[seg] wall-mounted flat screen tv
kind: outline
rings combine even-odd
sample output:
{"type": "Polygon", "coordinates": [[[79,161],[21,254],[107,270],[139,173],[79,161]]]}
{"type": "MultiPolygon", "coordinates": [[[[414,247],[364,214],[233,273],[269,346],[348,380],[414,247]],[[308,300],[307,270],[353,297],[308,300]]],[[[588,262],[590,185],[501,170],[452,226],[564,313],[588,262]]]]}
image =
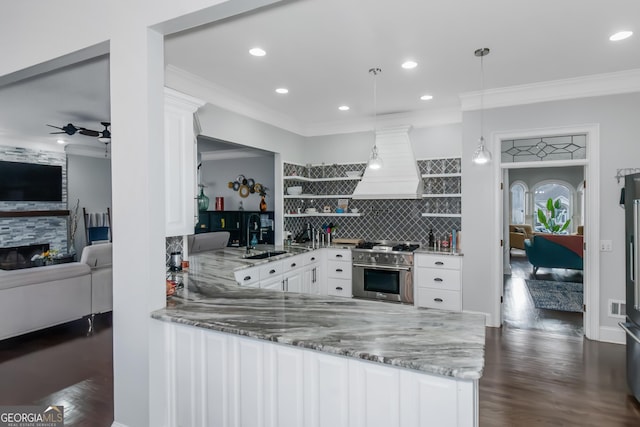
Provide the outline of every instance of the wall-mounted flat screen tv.
{"type": "Polygon", "coordinates": [[[62,166],[3,161],[0,161],[0,201],[34,201],[47,202],[62,201],[62,166]]]}

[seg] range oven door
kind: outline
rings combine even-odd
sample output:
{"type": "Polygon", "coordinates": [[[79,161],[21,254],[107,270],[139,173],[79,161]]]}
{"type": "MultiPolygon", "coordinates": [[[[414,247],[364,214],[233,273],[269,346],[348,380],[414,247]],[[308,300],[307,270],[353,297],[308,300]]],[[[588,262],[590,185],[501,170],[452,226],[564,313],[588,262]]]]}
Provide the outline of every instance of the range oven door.
{"type": "Polygon", "coordinates": [[[354,263],[352,274],[352,289],[354,297],[409,303],[413,304],[413,286],[412,271],[411,267],[403,267],[372,265],[354,263]]]}

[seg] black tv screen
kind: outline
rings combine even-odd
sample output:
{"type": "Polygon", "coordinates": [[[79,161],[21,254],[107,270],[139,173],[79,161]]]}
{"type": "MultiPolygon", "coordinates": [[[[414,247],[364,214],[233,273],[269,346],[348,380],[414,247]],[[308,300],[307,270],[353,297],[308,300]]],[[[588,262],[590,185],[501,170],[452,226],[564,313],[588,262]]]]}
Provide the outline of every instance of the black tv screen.
{"type": "Polygon", "coordinates": [[[0,201],[38,201],[45,202],[62,201],[62,166],[3,161],[0,161],[0,201]]]}

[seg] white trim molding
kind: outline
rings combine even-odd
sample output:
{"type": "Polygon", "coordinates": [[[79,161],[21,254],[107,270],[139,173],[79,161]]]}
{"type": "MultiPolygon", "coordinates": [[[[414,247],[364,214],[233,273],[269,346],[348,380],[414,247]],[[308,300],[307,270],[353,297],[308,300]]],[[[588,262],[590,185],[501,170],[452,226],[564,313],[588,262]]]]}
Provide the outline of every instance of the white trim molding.
{"type": "MultiPolygon", "coordinates": [[[[640,68],[625,71],[608,73],[522,85],[484,90],[483,106],[485,109],[553,101],[636,92],[640,92],[640,68]]],[[[460,94],[461,106],[462,111],[480,110],[481,106],[480,98],[481,92],[477,91],[460,94]]]]}
{"type": "MultiPolygon", "coordinates": [[[[504,140],[552,135],[565,135],[583,133],[587,133],[587,151],[586,160],[535,162],[528,162],[528,167],[543,167],[581,165],[585,166],[586,192],[586,203],[584,241],[586,245],[584,260],[585,264],[584,273],[584,303],[587,308],[584,318],[584,327],[586,337],[593,340],[600,340],[600,334],[603,329],[600,325],[600,284],[599,280],[600,274],[599,230],[600,216],[599,206],[600,186],[599,157],[600,148],[599,133],[599,124],[582,124],[549,128],[494,132],[491,136],[492,143],[491,148],[495,154],[494,171],[496,198],[496,223],[494,228],[496,235],[496,241],[502,239],[503,208],[500,194],[499,181],[502,176],[502,170],[515,167],[515,163],[500,163],[501,143],[504,140]]],[[[496,262],[494,268],[494,277],[502,277],[503,261],[501,248],[497,248],[496,253],[496,262]]],[[[496,296],[493,311],[497,320],[501,323],[501,301],[496,296]]],[[[496,280],[495,293],[499,295],[503,284],[503,280],[496,280]]]]}

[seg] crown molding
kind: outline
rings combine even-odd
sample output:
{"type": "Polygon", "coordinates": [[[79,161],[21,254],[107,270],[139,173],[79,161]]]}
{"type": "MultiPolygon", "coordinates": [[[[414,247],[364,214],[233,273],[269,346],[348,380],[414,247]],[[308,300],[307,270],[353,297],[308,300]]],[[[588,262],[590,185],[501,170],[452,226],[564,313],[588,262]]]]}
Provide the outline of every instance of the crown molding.
{"type": "MultiPolygon", "coordinates": [[[[640,92],[640,69],[630,70],[566,79],[484,90],[483,108],[493,108],[553,101],[636,92],[640,92]]],[[[481,109],[481,91],[460,94],[461,106],[461,111],[472,111],[481,109]]]]}

